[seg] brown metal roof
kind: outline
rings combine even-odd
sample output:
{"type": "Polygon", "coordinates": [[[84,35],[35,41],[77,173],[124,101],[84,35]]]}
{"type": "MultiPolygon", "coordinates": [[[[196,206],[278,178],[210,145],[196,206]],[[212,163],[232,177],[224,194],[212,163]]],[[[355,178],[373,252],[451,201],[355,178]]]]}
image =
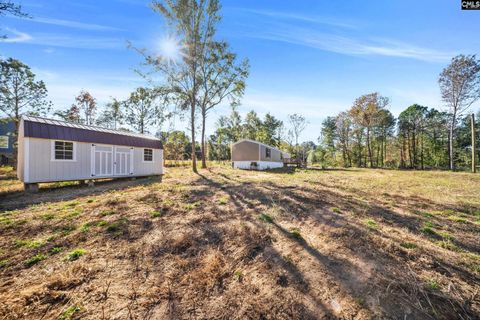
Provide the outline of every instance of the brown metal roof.
{"type": "Polygon", "coordinates": [[[27,137],[62,140],[104,144],[118,145],[149,148],[159,149],[163,149],[162,143],[159,139],[145,135],[129,132],[109,129],[57,120],[30,116],[23,116],[24,124],[24,136],[27,137]]]}

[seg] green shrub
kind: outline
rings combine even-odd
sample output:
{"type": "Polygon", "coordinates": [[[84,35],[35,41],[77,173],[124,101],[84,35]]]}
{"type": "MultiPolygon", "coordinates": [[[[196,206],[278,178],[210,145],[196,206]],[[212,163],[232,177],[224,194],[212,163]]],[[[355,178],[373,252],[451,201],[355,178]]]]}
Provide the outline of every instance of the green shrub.
{"type": "Polygon", "coordinates": [[[16,240],[15,242],[15,246],[19,247],[38,248],[44,245],[45,243],[44,241],[34,240],[16,240]]]}
{"type": "Polygon", "coordinates": [[[439,240],[435,242],[435,244],[445,249],[453,251],[459,251],[459,248],[454,244],[451,241],[447,240],[439,240]]]}
{"type": "Polygon", "coordinates": [[[53,247],[50,252],[53,254],[55,254],[59,253],[63,251],[63,247],[53,247]]]}
{"type": "Polygon", "coordinates": [[[59,319],[60,320],[68,320],[72,319],[72,318],[77,312],[81,311],[81,308],[75,305],[68,307],[67,310],[63,312],[59,319]]]}
{"type": "Polygon", "coordinates": [[[290,235],[294,238],[298,239],[302,239],[302,235],[301,234],[300,229],[296,228],[294,228],[290,230],[290,235]]]}
{"type": "Polygon", "coordinates": [[[26,261],[25,262],[26,266],[30,267],[41,261],[46,259],[46,257],[45,255],[40,253],[32,257],[26,261]]]}
{"type": "Polygon", "coordinates": [[[233,275],[235,280],[240,281],[243,279],[243,275],[241,271],[240,270],[236,270],[234,273],[234,275],[233,275]]]}
{"type": "Polygon", "coordinates": [[[264,222],[271,223],[273,222],[273,218],[270,215],[263,213],[259,215],[259,219],[264,222]]]}
{"type": "Polygon", "coordinates": [[[108,216],[113,215],[117,213],[115,210],[111,210],[111,209],[109,210],[104,210],[99,214],[102,216],[108,216]]]}
{"type": "Polygon", "coordinates": [[[409,249],[413,249],[417,248],[417,245],[414,243],[406,242],[404,242],[400,244],[403,248],[409,249]]]}
{"type": "Polygon", "coordinates": [[[154,211],[150,213],[150,214],[152,218],[156,218],[161,216],[162,215],[161,211],[157,210],[154,211]]]}
{"type": "Polygon", "coordinates": [[[66,224],[61,226],[56,229],[55,228],[55,232],[59,233],[62,235],[60,236],[65,236],[69,234],[76,229],[76,226],[72,224],[66,224]]]}
{"type": "Polygon", "coordinates": [[[364,221],[365,225],[370,229],[374,230],[378,229],[378,224],[372,219],[368,219],[364,221]]]}
{"type": "Polygon", "coordinates": [[[447,218],[449,219],[449,220],[454,222],[461,223],[468,223],[468,220],[463,217],[457,216],[451,216],[447,218]]]}
{"type": "Polygon", "coordinates": [[[82,225],[80,229],[81,232],[84,233],[88,233],[90,230],[90,223],[86,223],[82,225]]]}
{"type": "Polygon", "coordinates": [[[81,203],[78,201],[71,201],[73,202],[66,203],[64,206],[64,208],[71,208],[75,207],[79,204],[81,203]]]}
{"type": "Polygon", "coordinates": [[[75,249],[66,255],[66,260],[70,261],[74,261],[78,259],[86,253],[86,250],[82,249],[75,249]]]}
{"type": "Polygon", "coordinates": [[[122,218],[107,224],[107,229],[106,227],[107,232],[114,233],[118,234],[123,232],[126,227],[128,220],[127,218],[122,218]]]}
{"type": "Polygon", "coordinates": [[[423,227],[419,230],[423,233],[427,235],[434,236],[438,236],[438,234],[433,228],[433,224],[431,222],[427,222],[422,226],[423,227]]]}
{"type": "Polygon", "coordinates": [[[187,210],[192,210],[200,206],[201,205],[201,201],[196,201],[198,202],[188,203],[184,204],[184,208],[187,210]]]}
{"type": "Polygon", "coordinates": [[[219,205],[224,205],[228,204],[229,200],[229,198],[227,197],[223,197],[219,199],[218,202],[219,205]]]}
{"type": "Polygon", "coordinates": [[[55,218],[55,214],[53,213],[47,213],[43,215],[42,214],[42,219],[46,221],[51,220],[55,218]]]}
{"type": "Polygon", "coordinates": [[[435,290],[435,291],[440,289],[440,285],[435,279],[431,279],[431,278],[426,280],[426,287],[431,290],[435,290]]]}

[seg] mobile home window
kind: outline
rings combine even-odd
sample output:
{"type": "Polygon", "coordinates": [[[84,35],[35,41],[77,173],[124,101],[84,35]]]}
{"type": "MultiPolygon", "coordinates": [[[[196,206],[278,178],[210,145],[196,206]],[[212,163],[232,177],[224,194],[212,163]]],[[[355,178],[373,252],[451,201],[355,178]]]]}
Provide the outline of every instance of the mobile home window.
{"type": "Polygon", "coordinates": [[[55,141],[54,148],[54,159],[57,160],[73,160],[74,158],[74,151],[73,142],[57,141],[55,141]]]}
{"type": "Polygon", "coordinates": [[[151,149],[144,149],[144,161],[148,162],[152,162],[153,160],[153,150],[151,149]]]}
{"type": "Polygon", "coordinates": [[[271,149],[270,148],[266,148],[265,150],[266,152],[265,156],[266,158],[270,158],[271,156],[271,149]]]}

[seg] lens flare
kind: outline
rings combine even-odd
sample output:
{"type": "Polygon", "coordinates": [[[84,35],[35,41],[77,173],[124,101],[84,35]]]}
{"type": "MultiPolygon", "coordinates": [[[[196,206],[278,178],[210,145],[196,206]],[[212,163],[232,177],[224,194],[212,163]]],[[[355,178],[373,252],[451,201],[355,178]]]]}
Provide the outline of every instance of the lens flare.
{"type": "Polygon", "coordinates": [[[168,61],[168,62],[175,63],[179,62],[182,57],[182,47],[179,41],[173,37],[169,36],[168,36],[161,39],[159,45],[159,52],[160,56],[168,61]]]}

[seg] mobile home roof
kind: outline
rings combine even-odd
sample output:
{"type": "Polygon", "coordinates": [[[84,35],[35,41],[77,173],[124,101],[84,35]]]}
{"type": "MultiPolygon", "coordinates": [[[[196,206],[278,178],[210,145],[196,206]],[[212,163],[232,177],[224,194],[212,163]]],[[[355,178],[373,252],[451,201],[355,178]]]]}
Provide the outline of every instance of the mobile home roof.
{"type": "Polygon", "coordinates": [[[145,135],[124,131],[108,129],[100,127],[92,126],[45,118],[29,116],[23,116],[24,126],[24,136],[26,137],[62,140],[104,144],[119,145],[159,149],[163,149],[162,143],[159,139],[145,135]]]}

